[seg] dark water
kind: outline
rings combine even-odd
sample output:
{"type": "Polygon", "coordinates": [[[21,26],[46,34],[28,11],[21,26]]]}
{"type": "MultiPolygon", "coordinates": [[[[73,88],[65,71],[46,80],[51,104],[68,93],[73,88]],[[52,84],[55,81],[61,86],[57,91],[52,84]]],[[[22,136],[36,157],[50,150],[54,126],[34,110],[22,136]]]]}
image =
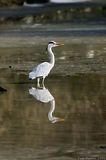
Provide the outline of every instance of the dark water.
{"type": "Polygon", "coordinates": [[[106,160],[106,73],[106,41],[101,42],[101,38],[97,41],[85,41],[85,39],[79,40],[75,39],[72,43],[65,41],[65,46],[62,48],[58,48],[53,51],[55,51],[56,63],[54,68],[45,82],[45,88],[36,88],[36,81],[28,81],[28,72],[36,64],[46,60],[48,55],[41,52],[45,50],[46,45],[41,45],[41,44],[31,47],[0,48],[0,86],[6,88],[8,92],[0,93],[0,160],[40,160],[106,160]]]}

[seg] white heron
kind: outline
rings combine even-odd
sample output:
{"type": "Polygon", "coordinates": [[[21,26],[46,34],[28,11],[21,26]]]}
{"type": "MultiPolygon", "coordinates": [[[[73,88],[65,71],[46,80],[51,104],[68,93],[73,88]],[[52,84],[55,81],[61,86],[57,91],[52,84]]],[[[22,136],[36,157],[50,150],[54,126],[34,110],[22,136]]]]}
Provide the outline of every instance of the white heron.
{"type": "Polygon", "coordinates": [[[33,95],[37,100],[42,102],[45,103],[49,103],[50,101],[51,106],[49,111],[48,114],[48,118],[51,123],[55,123],[60,121],[64,121],[64,119],[57,117],[53,116],[53,113],[55,109],[55,99],[54,98],[49,91],[49,90],[44,87],[42,89],[31,87],[33,88],[29,89],[29,94],[33,95]]]}
{"type": "Polygon", "coordinates": [[[42,83],[43,82],[44,85],[44,80],[47,75],[48,76],[49,73],[54,66],[55,62],[55,59],[54,54],[52,50],[53,47],[57,47],[58,46],[63,45],[63,44],[55,42],[56,41],[51,41],[48,43],[48,47],[47,48],[50,59],[50,61],[48,62],[44,62],[38,65],[37,67],[33,68],[33,69],[29,74],[29,79],[33,79],[32,80],[36,78],[37,78],[37,85],[39,88],[39,84],[41,77],[43,79],[42,83]]]}

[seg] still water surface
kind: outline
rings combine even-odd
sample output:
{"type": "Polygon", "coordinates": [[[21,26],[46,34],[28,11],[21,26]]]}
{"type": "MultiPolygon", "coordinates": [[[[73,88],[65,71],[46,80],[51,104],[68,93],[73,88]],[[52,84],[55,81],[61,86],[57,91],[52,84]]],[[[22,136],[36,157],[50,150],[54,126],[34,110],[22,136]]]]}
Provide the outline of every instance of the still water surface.
{"type": "Polygon", "coordinates": [[[0,59],[1,63],[0,68],[0,86],[5,87],[8,91],[4,93],[0,93],[0,160],[39,160],[75,160],[84,159],[99,160],[97,159],[106,160],[106,73],[106,53],[106,42],[100,43],[92,42],[86,43],[83,41],[75,41],[71,44],[67,43],[62,49],[59,48],[55,50],[56,62],[55,67],[45,82],[45,88],[36,88],[36,81],[28,81],[28,72],[34,65],[46,59],[46,54],[42,54],[42,50],[45,51],[45,45],[38,45],[33,47],[19,48],[0,48],[0,59]]]}
{"type": "Polygon", "coordinates": [[[13,83],[6,83],[4,84],[8,90],[7,92],[0,95],[0,159],[5,160],[22,159],[26,159],[30,160],[35,159],[50,159],[57,160],[65,159],[63,160],[83,158],[89,157],[90,158],[106,157],[106,82],[106,76],[92,75],[76,75],[78,76],[66,77],[51,77],[51,75],[47,81],[46,79],[46,84],[45,88],[37,89],[35,83],[26,82],[25,76],[18,77],[23,79],[23,84],[13,79],[13,83]],[[54,117],[61,118],[55,120],[54,117]]]}

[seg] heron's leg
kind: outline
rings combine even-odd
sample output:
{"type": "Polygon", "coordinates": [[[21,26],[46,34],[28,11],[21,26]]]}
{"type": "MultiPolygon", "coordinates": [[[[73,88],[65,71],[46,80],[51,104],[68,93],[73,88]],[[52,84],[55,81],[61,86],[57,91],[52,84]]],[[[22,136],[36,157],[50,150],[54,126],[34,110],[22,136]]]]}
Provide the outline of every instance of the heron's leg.
{"type": "Polygon", "coordinates": [[[44,80],[45,80],[43,77],[42,84],[44,84],[44,80]]]}
{"type": "Polygon", "coordinates": [[[37,86],[39,89],[40,85],[40,78],[37,78],[37,86]]]}
{"type": "Polygon", "coordinates": [[[44,84],[45,77],[44,79],[43,77],[42,81],[43,89],[45,87],[44,84]]]}

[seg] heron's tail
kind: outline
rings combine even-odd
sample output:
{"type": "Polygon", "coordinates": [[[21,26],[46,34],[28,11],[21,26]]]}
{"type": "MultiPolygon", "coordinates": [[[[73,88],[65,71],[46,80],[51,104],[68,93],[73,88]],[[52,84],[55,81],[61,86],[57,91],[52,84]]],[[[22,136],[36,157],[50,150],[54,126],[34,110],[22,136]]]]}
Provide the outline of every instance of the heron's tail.
{"type": "Polygon", "coordinates": [[[36,78],[35,74],[36,73],[32,71],[32,72],[29,73],[29,79],[33,79],[32,80],[36,78]]]}

